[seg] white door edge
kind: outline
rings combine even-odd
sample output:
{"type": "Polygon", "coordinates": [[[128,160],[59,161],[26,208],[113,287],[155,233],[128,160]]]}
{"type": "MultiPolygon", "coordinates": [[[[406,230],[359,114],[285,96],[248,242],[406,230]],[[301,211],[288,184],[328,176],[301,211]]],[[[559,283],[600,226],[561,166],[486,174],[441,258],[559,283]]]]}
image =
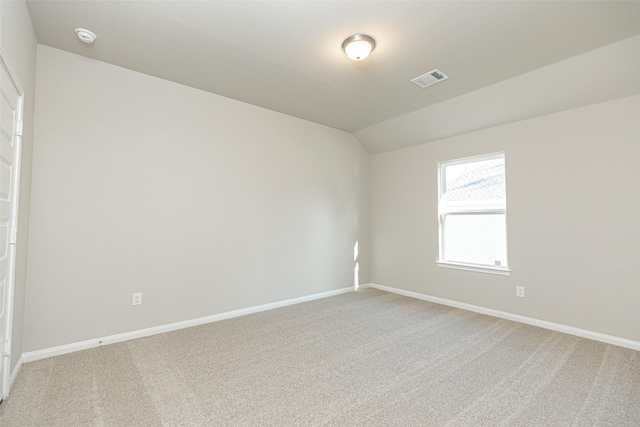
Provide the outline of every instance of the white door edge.
{"type": "MultiPolygon", "coordinates": [[[[6,309],[5,313],[6,321],[4,326],[5,348],[9,354],[7,355],[0,355],[0,361],[3,365],[1,382],[0,387],[0,400],[5,399],[8,395],[11,383],[10,381],[12,333],[16,258],[17,253],[16,249],[17,245],[17,241],[12,239],[13,243],[9,245],[10,256],[11,258],[9,269],[7,273],[6,292],[6,309]]],[[[22,139],[22,131],[16,136],[15,147],[16,152],[15,159],[15,178],[12,183],[12,193],[14,196],[12,218],[11,224],[9,224],[10,230],[17,230],[18,224],[18,214],[22,139]]],[[[24,98],[24,91],[14,71],[9,62],[4,50],[0,48],[0,66],[4,68],[8,73],[19,95],[16,122],[23,122],[24,98]]]]}

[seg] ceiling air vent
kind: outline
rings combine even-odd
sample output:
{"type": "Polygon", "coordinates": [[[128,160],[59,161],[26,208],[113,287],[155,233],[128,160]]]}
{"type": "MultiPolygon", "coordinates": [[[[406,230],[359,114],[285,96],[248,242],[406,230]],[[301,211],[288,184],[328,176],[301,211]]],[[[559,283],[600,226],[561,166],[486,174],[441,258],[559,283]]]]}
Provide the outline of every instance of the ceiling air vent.
{"type": "Polygon", "coordinates": [[[413,79],[410,81],[423,88],[432,85],[448,78],[445,74],[435,68],[434,70],[413,79]]]}

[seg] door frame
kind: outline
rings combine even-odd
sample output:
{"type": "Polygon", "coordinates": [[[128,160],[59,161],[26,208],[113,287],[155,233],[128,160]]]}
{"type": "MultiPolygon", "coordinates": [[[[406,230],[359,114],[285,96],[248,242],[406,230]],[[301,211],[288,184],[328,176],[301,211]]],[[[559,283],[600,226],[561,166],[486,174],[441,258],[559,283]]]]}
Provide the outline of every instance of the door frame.
{"type": "MultiPolygon", "coordinates": [[[[14,199],[12,217],[9,227],[9,269],[7,273],[7,280],[5,293],[6,297],[5,321],[5,354],[0,355],[0,361],[3,365],[2,374],[0,381],[0,401],[6,398],[12,384],[11,359],[13,317],[15,277],[17,254],[17,239],[19,204],[21,164],[22,156],[22,142],[23,128],[15,132],[15,179],[12,185],[12,190],[14,199]]],[[[24,123],[24,103],[25,93],[4,51],[0,47],[0,66],[6,68],[12,83],[19,94],[16,123],[24,123]]],[[[17,366],[19,370],[19,361],[17,366]]]]}

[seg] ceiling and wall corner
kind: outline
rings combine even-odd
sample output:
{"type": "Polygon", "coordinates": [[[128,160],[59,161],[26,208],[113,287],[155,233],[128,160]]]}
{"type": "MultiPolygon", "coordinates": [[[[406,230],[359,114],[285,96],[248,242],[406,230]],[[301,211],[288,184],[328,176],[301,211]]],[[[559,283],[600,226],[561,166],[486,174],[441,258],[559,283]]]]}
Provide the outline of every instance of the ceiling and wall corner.
{"type": "Polygon", "coordinates": [[[31,0],[27,1],[39,44],[61,49],[353,133],[371,153],[387,151],[594,102],[637,93],[636,79],[591,86],[588,79],[573,79],[575,73],[600,78],[609,68],[621,69],[634,60],[594,63],[596,68],[572,69],[550,81],[530,81],[533,70],[544,76],[545,68],[640,34],[640,2],[577,1],[567,2],[368,2],[364,8],[361,2],[336,1],[284,2],[117,2],[51,1],[31,0]],[[368,59],[355,63],[347,59],[340,45],[353,33],[370,34],[376,41],[376,49],[368,59]],[[425,90],[417,88],[410,79],[436,68],[447,74],[449,79],[425,90]],[[100,39],[91,47],[83,46],[72,31],[80,25],[97,33],[100,39]],[[421,124],[422,131],[397,132],[411,119],[421,124]],[[518,76],[524,77],[516,91],[505,95],[500,92],[516,85],[518,76]],[[561,96],[540,98],[540,93],[554,93],[559,86],[561,96]],[[460,105],[468,112],[462,120],[458,115],[460,105]],[[510,108],[515,97],[518,101],[515,109],[510,108]]]}
{"type": "Polygon", "coordinates": [[[355,132],[356,136],[370,153],[374,154],[421,144],[492,127],[633,95],[640,93],[640,36],[636,36],[533,71],[440,103],[385,121],[355,132]]]}

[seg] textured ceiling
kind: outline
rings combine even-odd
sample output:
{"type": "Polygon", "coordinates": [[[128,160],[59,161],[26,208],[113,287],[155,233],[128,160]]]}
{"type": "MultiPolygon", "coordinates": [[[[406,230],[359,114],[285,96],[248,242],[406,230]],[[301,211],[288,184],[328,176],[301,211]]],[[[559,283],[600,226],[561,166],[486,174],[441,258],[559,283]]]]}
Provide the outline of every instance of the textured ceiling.
{"type": "Polygon", "coordinates": [[[38,42],[47,45],[347,131],[354,132],[460,96],[621,40],[640,34],[640,2],[583,1],[489,1],[374,1],[368,2],[312,1],[27,1],[38,42]],[[357,63],[349,61],[341,50],[342,40],[355,33],[369,34],[376,39],[377,47],[367,60],[357,63]],[[435,68],[443,71],[450,79],[425,89],[415,86],[409,80],[435,68]],[[75,27],[89,28],[99,36],[93,47],[87,47],[76,40],[75,27]]]}

